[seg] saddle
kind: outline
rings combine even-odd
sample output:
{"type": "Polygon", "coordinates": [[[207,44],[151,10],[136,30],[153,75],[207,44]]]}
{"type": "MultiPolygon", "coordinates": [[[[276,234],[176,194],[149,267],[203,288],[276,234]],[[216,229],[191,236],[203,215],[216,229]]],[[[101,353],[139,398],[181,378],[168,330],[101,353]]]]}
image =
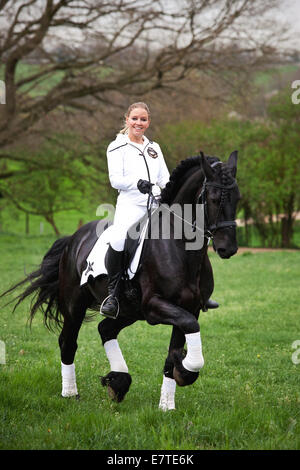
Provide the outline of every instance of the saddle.
{"type": "MultiPolygon", "coordinates": [[[[139,270],[141,266],[141,257],[144,245],[144,241],[148,231],[148,217],[147,214],[130,227],[127,233],[124,248],[123,267],[120,276],[121,281],[120,286],[120,291],[128,298],[136,297],[136,290],[133,285],[132,281],[139,270]]],[[[107,272],[105,264],[105,258],[109,243],[110,226],[102,226],[101,234],[91,249],[86,261],[86,266],[81,275],[81,286],[86,285],[89,289],[97,301],[101,302],[95,288],[95,279],[102,277],[107,276],[107,272]]]]}

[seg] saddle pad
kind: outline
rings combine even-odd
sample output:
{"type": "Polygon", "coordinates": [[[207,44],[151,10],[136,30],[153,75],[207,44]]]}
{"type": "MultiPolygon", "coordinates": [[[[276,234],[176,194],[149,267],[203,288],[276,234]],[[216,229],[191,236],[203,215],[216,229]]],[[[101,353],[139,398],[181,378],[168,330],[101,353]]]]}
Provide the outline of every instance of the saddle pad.
{"type": "MultiPolygon", "coordinates": [[[[87,259],[87,268],[83,271],[80,284],[81,286],[87,283],[90,276],[95,278],[100,275],[107,275],[107,271],[105,265],[105,257],[109,244],[110,238],[110,234],[113,226],[111,225],[102,233],[96,242],[89,255],[87,259]]],[[[139,266],[139,263],[146,232],[147,233],[148,221],[143,228],[139,239],[138,246],[128,269],[127,272],[129,279],[132,279],[135,275],[139,266]]]]}

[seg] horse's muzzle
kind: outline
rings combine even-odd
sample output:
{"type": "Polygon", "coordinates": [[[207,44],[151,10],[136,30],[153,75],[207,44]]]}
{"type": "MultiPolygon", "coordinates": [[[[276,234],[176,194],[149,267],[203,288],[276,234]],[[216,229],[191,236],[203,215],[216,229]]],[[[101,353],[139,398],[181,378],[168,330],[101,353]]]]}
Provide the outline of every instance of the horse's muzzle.
{"type": "Polygon", "coordinates": [[[223,259],[229,259],[229,258],[237,253],[238,247],[236,240],[231,241],[227,239],[228,240],[216,240],[216,237],[213,241],[213,248],[218,255],[223,259]]]}
{"type": "Polygon", "coordinates": [[[235,254],[236,254],[237,250],[237,247],[235,248],[230,249],[224,248],[221,247],[221,248],[216,249],[217,254],[223,259],[228,259],[235,254]]]}

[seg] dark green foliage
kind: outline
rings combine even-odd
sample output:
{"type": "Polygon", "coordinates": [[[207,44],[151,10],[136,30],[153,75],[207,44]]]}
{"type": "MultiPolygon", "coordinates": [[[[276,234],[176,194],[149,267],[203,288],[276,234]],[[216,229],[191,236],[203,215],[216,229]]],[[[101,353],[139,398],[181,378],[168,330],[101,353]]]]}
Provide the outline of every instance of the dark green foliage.
{"type": "Polygon", "coordinates": [[[180,160],[183,152],[192,155],[197,155],[201,149],[206,155],[216,155],[222,160],[226,160],[231,152],[237,148],[239,152],[237,177],[242,195],[240,205],[240,215],[246,224],[243,240],[246,245],[251,244],[249,224],[254,226],[259,237],[261,246],[278,247],[293,247],[293,236],[297,212],[300,208],[300,197],[299,193],[300,181],[300,135],[299,131],[300,115],[300,107],[291,102],[291,90],[284,90],[272,99],[268,108],[268,118],[261,120],[236,120],[226,119],[215,121],[207,125],[200,122],[181,122],[176,125],[168,125],[160,131],[158,138],[166,155],[170,155],[174,164],[180,160]]]}

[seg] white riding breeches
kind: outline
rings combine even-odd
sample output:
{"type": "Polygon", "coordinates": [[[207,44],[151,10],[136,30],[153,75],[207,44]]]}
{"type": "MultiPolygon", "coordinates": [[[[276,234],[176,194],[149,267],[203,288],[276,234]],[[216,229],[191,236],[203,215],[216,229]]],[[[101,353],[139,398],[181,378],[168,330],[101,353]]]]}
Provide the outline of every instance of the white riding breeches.
{"type": "Polygon", "coordinates": [[[147,210],[146,206],[130,204],[121,204],[117,203],[114,217],[113,226],[111,230],[110,244],[113,249],[117,251],[123,251],[127,233],[130,227],[139,220],[146,214],[147,210]]]}

